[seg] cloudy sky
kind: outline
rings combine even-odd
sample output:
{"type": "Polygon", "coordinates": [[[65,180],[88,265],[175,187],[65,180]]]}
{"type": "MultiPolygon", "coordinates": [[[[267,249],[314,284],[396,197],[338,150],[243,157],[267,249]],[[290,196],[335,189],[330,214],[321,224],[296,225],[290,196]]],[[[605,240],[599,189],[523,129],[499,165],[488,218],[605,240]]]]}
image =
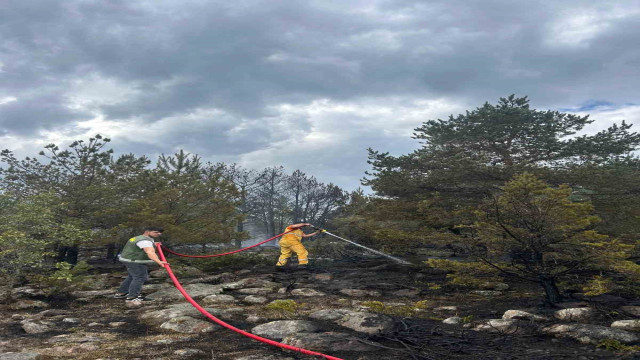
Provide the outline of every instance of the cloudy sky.
{"type": "Polygon", "coordinates": [[[0,148],[13,150],[19,157],[32,156],[50,142],[62,145],[100,133],[111,138],[115,152],[146,154],[151,158],[183,149],[211,162],[235,162],[251,169],[283,164],[289,172],[299,168],[325,182],[333,182],[349,190],[356,189],[366,169],[367,147],[400,155],[419,146],[409,135],[421,122],[456,114],[513,93],[530,96],[532,107],[590,114],[595,121],[588,130],[597,131],[623,119],[640,127],[640,5],[637,1],[509,1],[353,0],[349,1],[207,0],[0,0],[0,148]]]}

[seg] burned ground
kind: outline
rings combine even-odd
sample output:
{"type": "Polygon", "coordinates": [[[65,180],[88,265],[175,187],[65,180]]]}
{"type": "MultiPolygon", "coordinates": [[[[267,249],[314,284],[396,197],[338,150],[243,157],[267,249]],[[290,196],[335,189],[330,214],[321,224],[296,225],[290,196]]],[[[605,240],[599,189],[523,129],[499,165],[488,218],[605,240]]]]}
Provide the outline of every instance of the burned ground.
{"type": "MultiPolygon", "coordinates": [[[[540,290],[527,284],[510,284],[511,290],[501,296],[489,297],[471,294],[463,289],[453,289],[445,284],[445,274],[422,267],[398,265],[385,259],[352,258],[341,261],[315,260],[309,269],[299,270],[294,266],[284,271],[277,271],[268,260],[241,271],[235,269],[231,273],[237,278],[260,275],[280,284],[286,293],[280,297],[294,299],[300,306],[296,312],[282,318],[305,319],[306,314],[317,309],[344,307],[370,307],[370,311],[378,311],[394,318],[393,330],[385,334],[368,335],[356,334],[361,341],[379,348],[374,352],[336,351],[324,353],[345,359],[371,360],[384,359],[550,359],[638,359],[632,352],[618,353],[567,339],[556,339],[536,332],[512,333],[477,332],[461,325],[446,325],[441,321],[448,316],[458,315],[470,324],[486,319],[499,318],[508,309],[533,309],[538,312],[551,311],[542,306],[540,290]],[[290,295],[290,291],[302,287],[313,288],[326,296],[300,298],[290,295]],[[380,295],[356,297],[344,295],[343,289],[354,289],[380,295]],[[443,306],[456,306],[456,311],[446,313],[434,310],[443,306]],[[413,291],[404,296],[392,295],[401,290],[413,291]],[[317,281],[323,276],[329,281],[317,281]]],[[[314,357],[283,350],[249,339],[226,329],[204,334],[178,334],[139,321],[138,316],[143,309],[127,309],[122,300],[100,297],[82,301],[76,298],[60,294],[41,298],[63,314],[49,318],[56,324],[51,331],[40,334],[26,334],[19,324],[20,320],[33,316],[42,310],[11,310],[7,304],[0,306],[0,349],[3,353],[32,351],[42,354],[41,359],[71,358],[86,359],[310,359],[314,357]],[[59,320],[70,317],[78,319],[78,323],[67,323],[59,320]]],[[[119,264],[93,262],[94,275],[109,273],[110,284],[115,288],[124,272],[119,264]]],[[[246,321],[246,315],[253,314],[264,316],[263,305],[244,305],[247,312],[227,321],[235,326],[248,331],[257,324],[246,321]]],[[[350,331],[332,323],[323,323],[323,331],[350,331]]],[[[236,295],[232,289],[224,294],[236,295]]],[[[162,307],[156,303],[145,307],[162,307]]]]}

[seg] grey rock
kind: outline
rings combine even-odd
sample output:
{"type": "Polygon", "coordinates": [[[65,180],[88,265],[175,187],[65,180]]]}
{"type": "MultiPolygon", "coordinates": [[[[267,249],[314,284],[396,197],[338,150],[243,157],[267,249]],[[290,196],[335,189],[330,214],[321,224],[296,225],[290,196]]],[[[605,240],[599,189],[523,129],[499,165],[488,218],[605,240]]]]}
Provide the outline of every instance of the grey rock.
{"type": "Polygon", "coordinates": [[[253,295],[248,295],[250,296],[246,296],[243,300],[244,302],[254,304],[263,304],[268,302],[269,300],[265,297],[253,295]]]}
{"type": "Polygon", "coordinates": [[[223,294],[213,294],[215,295],[210,295],[205,297],[201,300],[202,304],[210,304],[223,303],[227,303],[234,302],[235,300],[234,296],[223,294]]]}
{"type": "Polygon", "coordinates": [[[567,308],[554,312],[554,317],[560,320],[566,321],[581,322],[587,321],[593,316],[594,312],[591,308],[567,308]]]}
{"type": "Polygon", "coordinates": [[[246,279],[244,279],[239,281],[226,283],[219,284],[223,290],[235,290],[239,289],[244,288],[246,283],[246,279]]]}
{"type": "Polygon", "coordinates": [[[342,294],[354,297],[377,297],[381,296],[380,292],[373,290],[351,289],[341,289],[340,292],[342,294]]]}
{"type": "Polygon", "coordinates": [[[540,322],[551,321],[548,317],[543,316],[529,313],[521,310],[508,310],[503,314],[502,319],[507,320],[523,320],[536,321],[540,322]]]}
{"type": "Polygon", "coordinates": [[[202,283],[216,283],[220,281],[223,277],[223,275],[221,274],[215,274],[217,275],[212,275],[201,277],[194,279],[190,279],[186,281],[183,282],[183,284],[202,283]]]}
{"type": "Polygon", "coordinates": [[[273,289],[269,288],[242,288],[244,289],[239,289],[237,292],[241,294],[254,295],[263,295],[271,293],[273,293],[273,289]]]}
{"type": "MultiPolygon", "coordinates": [[[[183,277],[196,277],[203,276],[204,273],[199,269],[195,267],[191,266],[179,266],[177,267],[172,269],[178,278],[183,277]]],[[[158,269],[161,270],[165,270],[163,269],[158,269]]]]}
{"type": "Polygon", "coordinates": [[[307,288],[302,288],[300,289],[295,289],[291,291],[291,294],[295,296],[310,297],[326,296],[326,294],[322,292],[313,289],[307,288]]]}
{"type": "Polygon", "coordinates": [[[32,352],[10,352],[6,353],[0,354],[0,360],[38,360],[42,358],[42,355],[38,353],[32,352]]]}
{"type": "Polygon", "coordinates": [[[159,270],[154,270],[149,272],[149,276],[152,278],[167,278],[169,277],[167,271],[163,269],[157,269],[159,270]]]}
{"type": "Polygon", "coordinates": [[[13,297],[22,298],[30,297],[35,296],[41,296],[45,295],[44,291],[40,289],[37,289],[27,286],[23,287],[22,287],[11,289],[11,293],[13,297]]]}
{"type": "MultiPolygon", "coordinates": [[[[197,283],[184,286],[184,290],[193,298],[196,299],[210,295],[214,294],[218,294],[222,292],[222,289],[220,285],[215,285],[197,283]]],[[[183,295],[175,288],[167,288],[154,293],[148,296],[157,300],[174,301],[180,300],[184,299],[183,295]]]]}
{"type": "Polygon", "coordinates": [[[378,347],[364,343],[363,340],[346,333],[332,332],[327,332],[325,333],[298,333],[287,337],[283,339],[282,343],[297,347],[306,348],[312,348],[317,351],[347,351],[368,352],[380,350],[378,347]]]}
{"type": "Polygon", "coordinates": [[[636,319],[634,320],[622,320],[614,321],[611,325],[612,328],[614,328],[632,331],[640,331],[640,319],[636,319]]]}
{"type": "Polygon", "coordinates": [[[609,339],[618,341],[627,344],[633,343],[639,341],[640,339],[637,335],[627,331],[598,325],[582,324],[554,324],[542,329],[543,333],[560,337],[566,337],[575,339],[582,343],[598,344],[600,341],[609,339]]]}
{"type": "Polygon", "coordinates": [[[373,314],[365,312],[352,312],[336,322],[340,325],[354,330],[360,332],[372,335],[382,333],[386,333],[390,331],[393,325],[393,322],[391,318],[387,316],[379,314],[373,314]]]}
{"type": "Polygon", "coordinates": [[[356,312],[348,309],[325,309],[314,312],[309,315],[310,318],[318,320],[326,320],[330,321],[339,320],[345,317],[346,315],[355,313],[356,312]]]}
{"type": "Polygon", "coordinates": [[[209,295],[218,294],[222,293],[222,288],[218,285],[205,284],[201,283],[194,283],[196,284],[191,284],[184,286],[185,291],[194,299],[207,296],[209,295]]]}
{"type": "Polygon", "coordinates": [[[334,277],[330,274],[328,273],[325,273],[321,274],[315,274],[313,275],[313,279],[319,281],[323,281],[323,282],[332,280],[333,278],[334,277]]]}
{"type": "Polygon", "coordinates": [[[531,322],[527,321],[515,320],[511,319],[507,320],[503,319],[489,319],[473,328],[477,331],[499,332],[497,333],[508,334],[521,333],[528,329],[536,328],[531,322]]]}
{"type": "Polygon", "coordinates": [[[42,301],[36,300],[20,300],[10,305],[10,308],[14,310],[22,310],[40,308],[48,308],[50,305],[47,303],[42,301]]]}
{"type": "Polygon", "coordinates": [[[20,322],[23,329],[29,334],[35,334],[47,332],[51,330],[51,326],[53,326],[52,322],[34,320],[30,319],[27,319],[20,322]]]}
{"type": "Polygon", "coordinates": [[[255,315],[249,315],[246,319],[247,322],[252,323],[257,323],[263,321],[263,318],[259,316],[255,315]]]}
{"type": "Polygon", "coordinates": [[[37,314],[38,316],[49,317],[64,315],[70,314],[68,310],[58,309],[49,309],[40,312],[37,314]]]}
{"type": "Polygon", "coordinates": [[[54,336],[48,339],[46,343],[82,343],[101,342],[104,340],[98,336],[79,334],[72,333],[74,334],[65,334],[54,336]]]}
{"type": "MultiPolygon", "coordinates": [[[[186,303],[182,304],[176,304],[164,309],[148,311],[143,313],[139,316],[139,319],[152,324],[159,324],[169,319],[177,317],[186,316],[197,318],[204,318],[206,317],[190,304],[186,303]]],[[[221,312],[218,309],[205,307],[205,310],[215,316],[216,316],[221,312]]]]}
{"type": "Polygon", "coordinates": [[[246,278],[242,280],[245,285],[245,287],[254,287],[273,288],[277,288],[281,286],[281,284],[277,282],[273,282],[269,280],[261,278],[254,277],[252,278],[246,278]]]}
{"type": "Polygon", "coordinates": [[[192,318],[188,316],[179,316],[171,319],[167,321],[160,326],[161,329],[169,330],[181,333],[195,334],[212,332],[216,330],[221,329],[221,327],[210,322],[205,321],[192,318]]]}
{"type": "Polygon", "coordinates": [[[442,322],[445,324],[457,325],[461,323],[463,319],[457,316],[453,316],[443,320],[442,322]]]}
{"type": "Polygon", "coordinates": [[[197,349],[181,349],[174,351],[174,354],[180,356],[188,356],[201,355],[205,354],[205,352],[201,350],[197,349]]]}
{"type": "Polygon", "coordinates": [[[148,296],[150,297],[157,300],[162,301],[178,301],[184,299],[184,297],[176,288],[172,287],[173,288],[166,288],[152,293],[148,296]]]}
{"type": "Polygon", "coordinates": [[[303,332],[315,332],[319,330],[319,327],[313,322],[301,320],[280,320],[259,325],[251,329],[251,333],[274,340],[279,341],[288,336],[303,332]]]}

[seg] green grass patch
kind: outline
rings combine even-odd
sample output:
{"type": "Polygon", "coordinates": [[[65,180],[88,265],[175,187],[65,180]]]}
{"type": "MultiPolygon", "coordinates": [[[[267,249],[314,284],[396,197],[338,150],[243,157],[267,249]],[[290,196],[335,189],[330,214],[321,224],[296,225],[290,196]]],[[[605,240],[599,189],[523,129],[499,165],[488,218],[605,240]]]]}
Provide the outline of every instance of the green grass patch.
{"type": "Polygon", "coordinates": [[[610,351],[631,352],[635,352],[640,351],[640,346],[635,345],[631,346],[623,344],[617,340],[610,339],[606,339],[601,341],[597,346],[599,348],[604,348],[610,351]]]}
{"type": "Polygon", "coordinates": [[[421,317],[428,305],[426,300],[418,301],[411,305],[387,305],[382,302],[378,301],[365,301],[360,305],[367,307],[370,311],[387,315],[411,318],[412,317],[421,317]]]}

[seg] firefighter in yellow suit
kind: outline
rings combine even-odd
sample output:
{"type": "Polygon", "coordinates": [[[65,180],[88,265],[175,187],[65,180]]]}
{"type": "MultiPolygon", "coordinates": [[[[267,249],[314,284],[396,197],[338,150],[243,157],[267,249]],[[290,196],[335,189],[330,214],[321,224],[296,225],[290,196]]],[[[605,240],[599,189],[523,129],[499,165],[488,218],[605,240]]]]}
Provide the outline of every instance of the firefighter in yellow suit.
{"type": "Polygon", "coordinates": [[[281,254],[276,265],[277,266],[281,267],[286,265],[293,252],[295,252],[298,258],[299,265],[305,267],[308,263],[308,252],[302,244],[301,242],[302,238],[310,237],[319,233],[321,231],[317,231],[309,234],[306,234],[300,229],[306,226],[313,226],[308,223],[300,223],[287,226],[284,232],[289,232],[282,237],[279,242],[279,245],[281,249],[281,254]]]}

